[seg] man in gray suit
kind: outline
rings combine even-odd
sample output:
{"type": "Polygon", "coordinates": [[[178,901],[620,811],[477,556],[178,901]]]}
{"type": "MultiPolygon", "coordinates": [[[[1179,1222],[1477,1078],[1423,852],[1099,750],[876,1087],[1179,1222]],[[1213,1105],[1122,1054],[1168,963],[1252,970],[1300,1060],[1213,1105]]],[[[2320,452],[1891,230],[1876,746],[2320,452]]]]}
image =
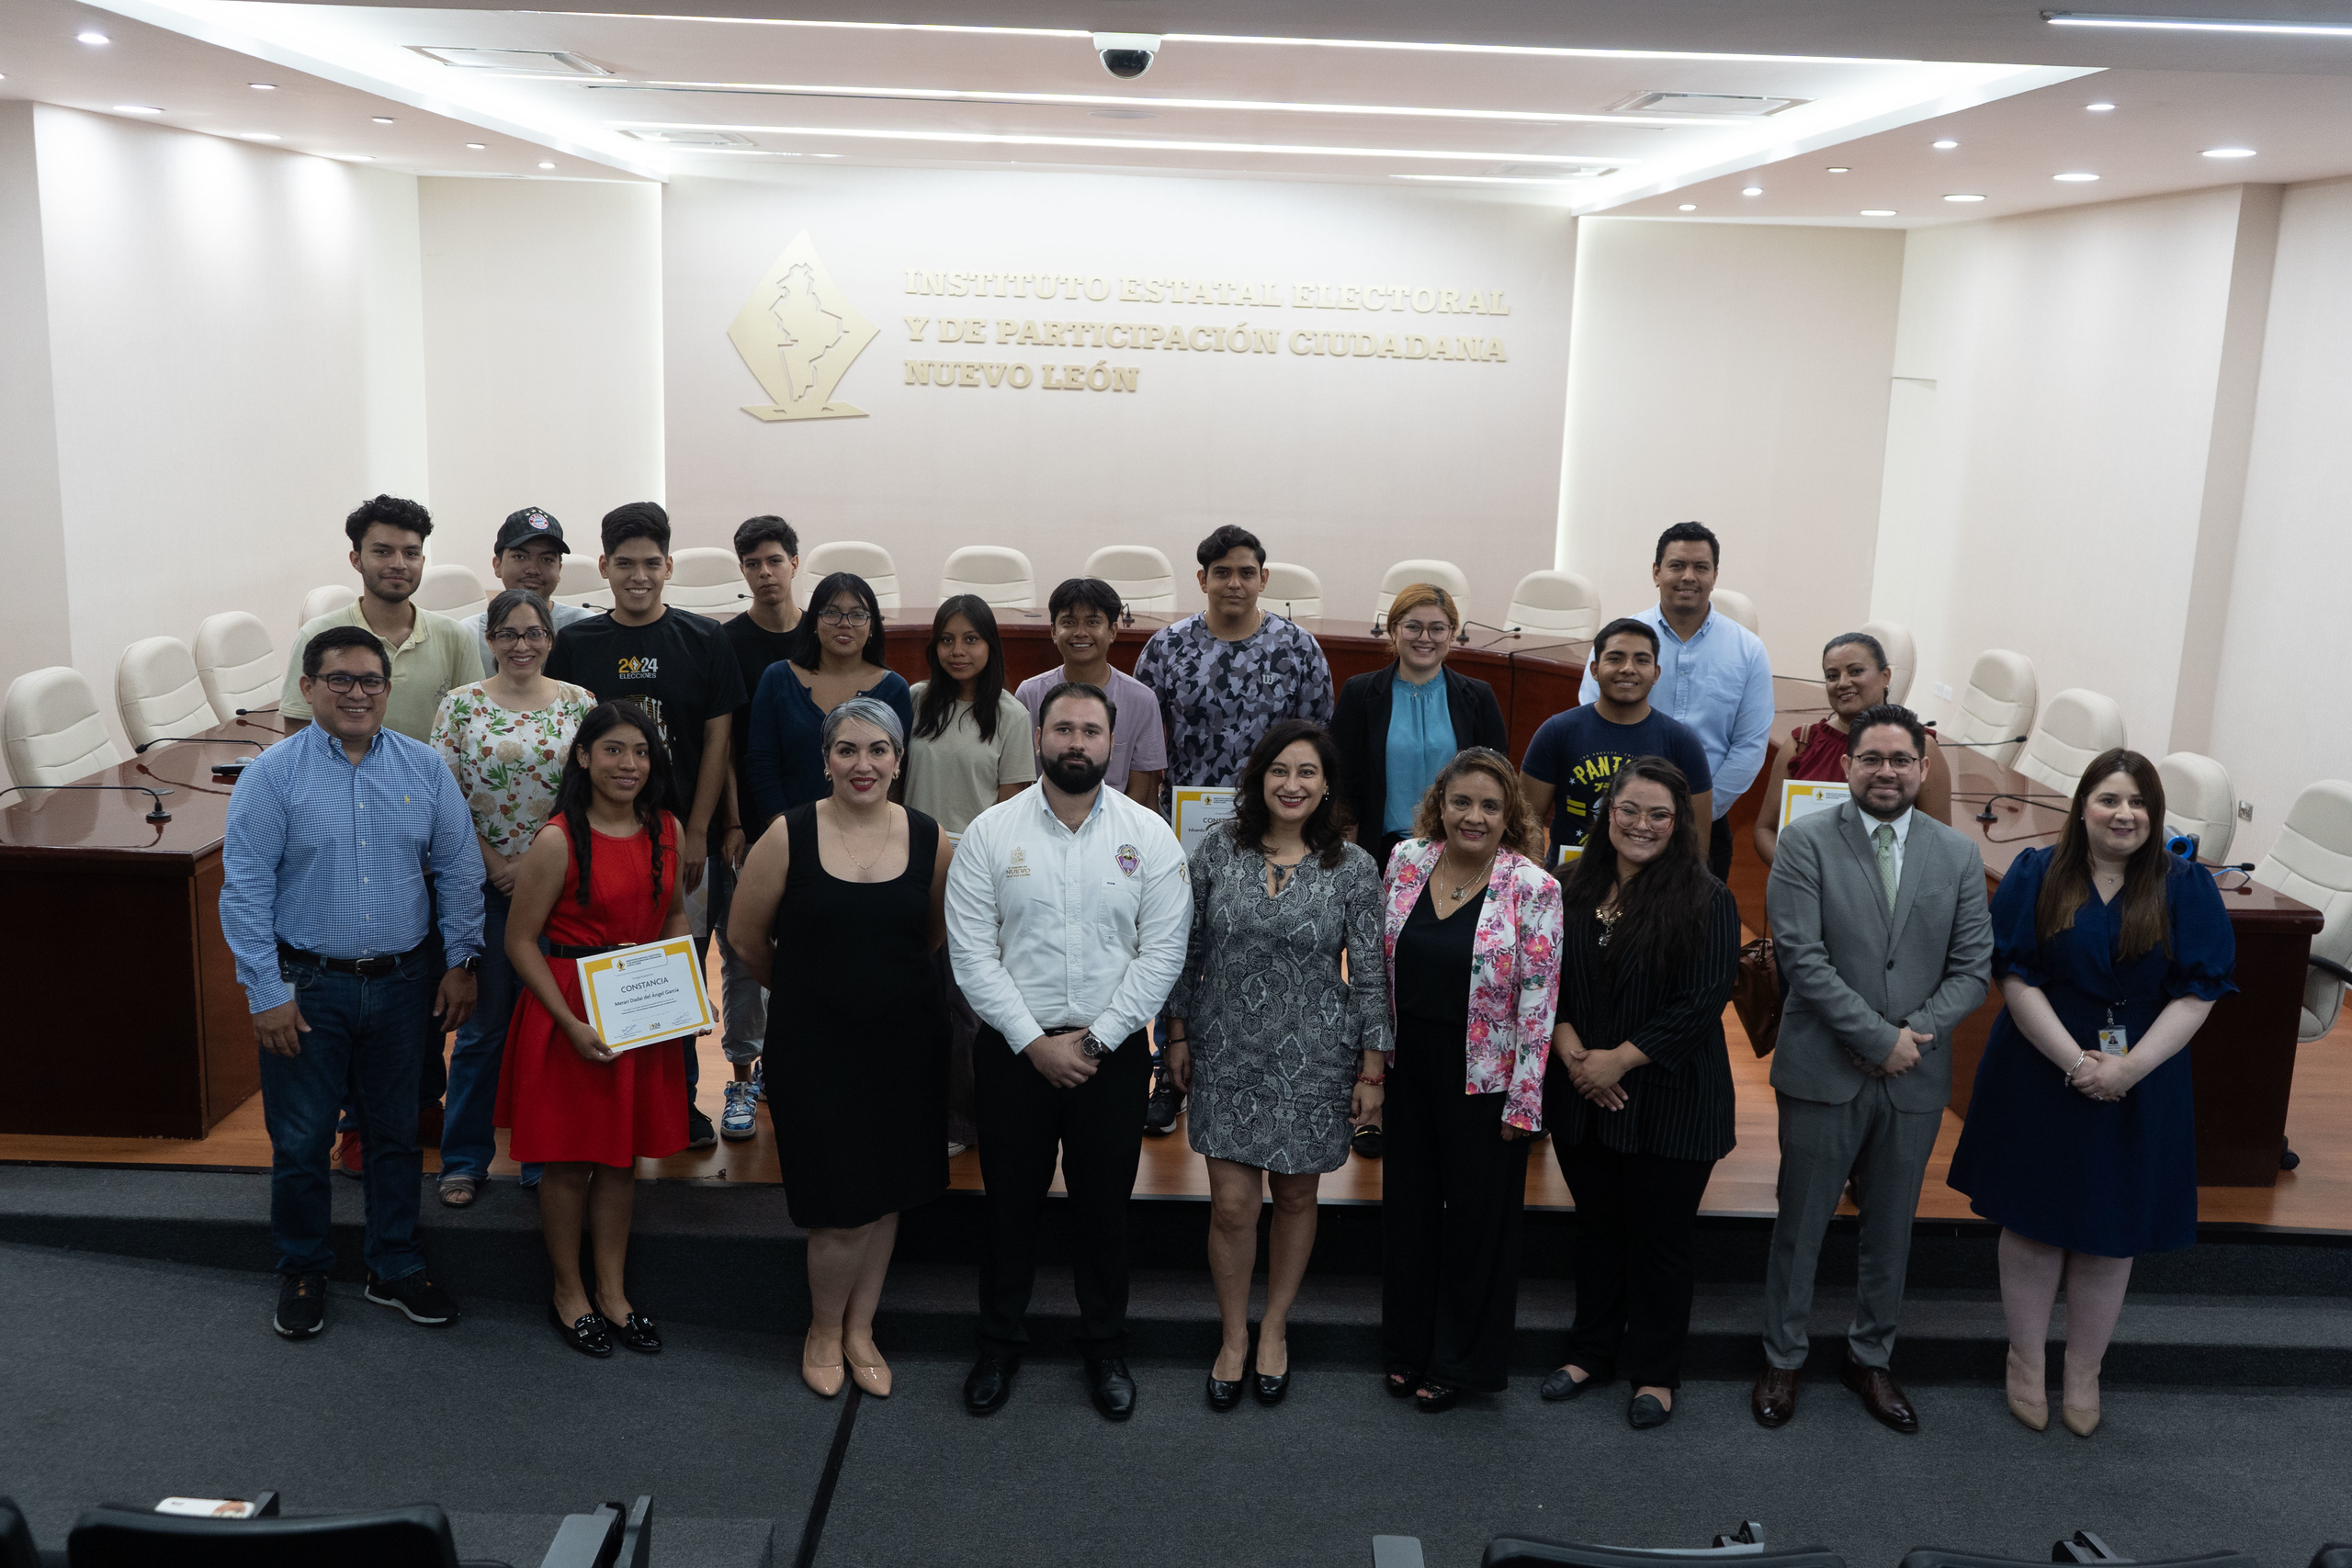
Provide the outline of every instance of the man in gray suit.
{"type": "Polygon", "coordinates": [[[1774,1428],[1793,1416],[1822,1239],[1849,1179],[1861,1214],[1857,1299],[1841,1378],[1875,1418],[1900,1432],[1917,1432],[1917,1416],[1889,1370],[1918,1195],[1950,1090],[1951,1033],[1986,996],[1993,946],[1982,857],[1971,839],[1912,809],[1924,777],[1925,730],[1908,708],[1881,704],[1855,716],[1847,739],[1850,799],[1784,827],[1768,886],[1768,908],[1786,999],[1771,1071],[1780,1124],[1779,1209],[1770,1248],[1764,1300],[1766,1367],[1751,1396],[1757,1420],[1774,1428]]]}

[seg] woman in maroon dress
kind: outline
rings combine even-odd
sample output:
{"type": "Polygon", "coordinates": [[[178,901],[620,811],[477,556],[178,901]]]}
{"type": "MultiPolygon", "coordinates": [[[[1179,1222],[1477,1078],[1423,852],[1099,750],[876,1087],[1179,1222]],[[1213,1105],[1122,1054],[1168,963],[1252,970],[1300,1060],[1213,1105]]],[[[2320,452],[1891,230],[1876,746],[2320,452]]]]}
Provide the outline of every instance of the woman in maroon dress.
{"type": "MultiPolygon", "coordinates": [[[[1889,701],[1890,668],[1881,642],[1869,633],[1852,632],[1835,637],[1823,652],[1824,687],[1831,707],[1830,715],[1818,722],[1794,727],[1775,758],[1754,829],[1754,841],[1760,858],[1770,866],[1775,857],[1782,783],[1789,779],[1845,784],[1848,780],[1846,738],[1849,722],[1866,708],[1889,701]]],[[[1950,820],[1951,775],[1931,729],[1926,746],[1926,776],[1915,807],[1939,822],[1950,820]]]]}
{"type": "Polygon", "coordinates": [[[510,1156],[546,1164],[538,1202],[556,1284],[549,1316],[565,1343],[587,1355],[609,1358],[616,1343],[649,1355],[662,1348],[654,1324],[631,1307],[623,1286],[637,1158],[673,1155],[684,1145],[686,1095],[682,1055],[668,1043],[615,1053],[586,1021],[576,961],[603,952],[685,935],[689,929],[677,882],[680,834],[677,818],[655,804],[666,796],[670,765],[657,728],[636,705],[604,703],[590,713],[573,740],[558,785],[554,814],[519,862],[506,939],[506,953],[526,989],[510,1027],[498,1100],[497,1123],[511,1128],[510,1156]],[[592,1238],[596,1279],[593,1295],[582,1282],[580,1266],[583,1219],[592,1238]]]}

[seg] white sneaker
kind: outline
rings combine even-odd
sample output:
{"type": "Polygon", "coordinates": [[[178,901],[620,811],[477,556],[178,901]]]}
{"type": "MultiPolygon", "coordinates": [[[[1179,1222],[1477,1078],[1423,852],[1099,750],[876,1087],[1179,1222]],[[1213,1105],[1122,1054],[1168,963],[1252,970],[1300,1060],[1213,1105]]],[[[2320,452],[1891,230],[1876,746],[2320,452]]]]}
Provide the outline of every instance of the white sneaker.
{"type": "Polygon", "coordinates": [[[755,1137],[757,1131],[755,1118],[756,1087],[749,1081],[730,1082],[725,1086],[723,1109],[719,1123],[720,1136],[730,1142],[747,1141],[755,1137]]]}

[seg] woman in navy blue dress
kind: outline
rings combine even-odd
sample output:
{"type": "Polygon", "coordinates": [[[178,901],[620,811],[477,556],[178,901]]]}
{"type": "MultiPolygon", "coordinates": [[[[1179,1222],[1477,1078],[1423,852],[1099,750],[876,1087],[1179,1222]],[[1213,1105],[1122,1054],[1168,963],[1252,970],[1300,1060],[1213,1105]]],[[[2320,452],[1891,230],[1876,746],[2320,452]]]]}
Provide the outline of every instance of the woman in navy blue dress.
{"type": "Polygon", "coordinates": [[[2069,1305],[2062,1413],[2068,1429],[2087,1438],[2099,1423],[2098,1371],[2121,1308],[2134,1256],[2194,1245],[2197,1202],[2191,1069],[2185,1047],[2217,999],[2233,990],[2234,935],[2211,873],[2163,849],[2164,793],[2155,766],[2141,754],[2117,748],[2093,760],[2078,785],[2058,845],[2023,852],[1999,884],[1990,907],[1996,943],[1993,969],[2007,1003],[1989,1035],[1949,1179],[1978,1214],[2000,1224],[1999,1272],[2008,1332],[2007,1393],[2013,1414],[2037,1432],[2048,1422],[2044,1345],[2061,1282],[2069,1305]]]}

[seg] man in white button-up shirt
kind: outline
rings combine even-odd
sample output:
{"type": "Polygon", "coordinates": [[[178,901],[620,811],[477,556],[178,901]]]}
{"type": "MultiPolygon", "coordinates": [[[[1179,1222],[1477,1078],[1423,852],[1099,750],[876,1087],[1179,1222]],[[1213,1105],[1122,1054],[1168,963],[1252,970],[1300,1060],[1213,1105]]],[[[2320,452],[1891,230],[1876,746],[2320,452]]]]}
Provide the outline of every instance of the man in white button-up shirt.
{"type": "Polygon", "coordinates": [[[1127,1295],[1126,1208],[1136,1179],[1149,1070],[1145,1028],[1171,990],[1186,953],[1193,902],[1182,852],[1164,818],[1102,784],[1110,755],[1114,710],[1099,687],[1069,682],[1048,693],[1038,709],[1039,783],[976,818],[961,839],[948,875],[945,920],[956,980],[982,1023],[974,1049],[979,1146],[990,1233],[979,1276],[980,1355],[965,1388],[967,1409],[983,1416],[1002,1406],[1027,1337],[1023,1324],[1035,1279],[1038,1216],[1059,1158],[1075,1233],[1074,1280],[1088,1378],[1098,1410],[1114,1420],[1132,1415],[1136,1391],[1124,1362],[1127,1295]]]}

